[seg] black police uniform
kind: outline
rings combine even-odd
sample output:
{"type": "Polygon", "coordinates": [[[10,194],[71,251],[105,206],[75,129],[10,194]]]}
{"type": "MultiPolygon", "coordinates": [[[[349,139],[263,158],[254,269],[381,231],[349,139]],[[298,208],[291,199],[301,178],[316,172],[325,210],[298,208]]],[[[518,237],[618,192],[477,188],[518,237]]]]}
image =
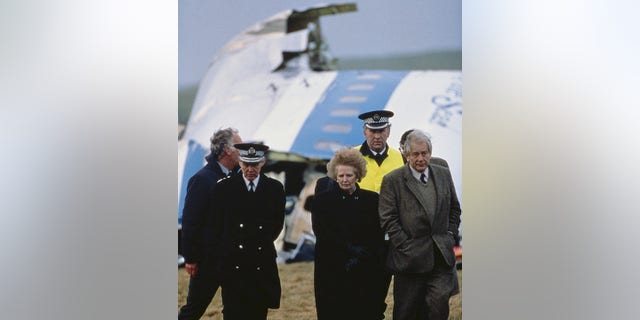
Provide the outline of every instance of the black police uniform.
{"type": "Polygon", "coordinates": [[[222,180],[218,184],[215,196],[219,205],[215,213],[222,226],[220,244],[220,266],[223,277],[222,286],[222,295],[224,307],[223,314],[225,320],[239,320],[266,319],[267,308],[278,309],[280,304],[281,287],[276,262],[277,253],[274,243],[282,229],[284,223],[285,201],[284,186],[278,181],[261,174],[255,192],[249,192],[242,176],[236,176],[222,180]]]}

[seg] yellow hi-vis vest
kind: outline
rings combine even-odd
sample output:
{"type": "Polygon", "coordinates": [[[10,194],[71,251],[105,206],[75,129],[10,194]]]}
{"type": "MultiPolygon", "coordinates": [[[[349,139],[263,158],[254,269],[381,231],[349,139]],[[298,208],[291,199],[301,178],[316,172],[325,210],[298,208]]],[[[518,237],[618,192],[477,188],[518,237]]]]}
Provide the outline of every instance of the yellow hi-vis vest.
{"type": "MultiPolygon", "coordinates": [[[[358,183],[361,188],[379,193],[381,188],[382,178],[388,173],[404,165],[404,161],[400,152],[394,149],[387,148],[387,156],[383,161],[381,166],[378,166],[377,162],[371,156],[364,156],[367,163],[367,172],[364,178],[358,183]]],[[[354,148],[359,150],[362,147],[360,146],[354,148]]]]}

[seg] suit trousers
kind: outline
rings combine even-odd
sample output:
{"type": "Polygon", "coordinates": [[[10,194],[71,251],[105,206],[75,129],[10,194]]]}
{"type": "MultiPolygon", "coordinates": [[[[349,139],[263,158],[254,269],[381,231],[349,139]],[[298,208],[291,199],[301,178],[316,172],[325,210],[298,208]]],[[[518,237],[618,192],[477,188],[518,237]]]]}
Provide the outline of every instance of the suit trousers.
{"type": "Polygon", "coordinates": [[[245,283],[240,284],[227,280],[222,284],[223,318],[225,320],[267,320],[268,308],[266,302],[257,300],[255,294],[258,289],[245,286],[245,283]]]}
{"type": "Polygon", "coordinates": [[[430,272],[415,274],[398,274],[394,275],[394,299],[393,320],[447,320],[449,315],[449,301],[454,285],[454,275],[452,272],[452,267],[446,264],[440,252],[436,250],[435,255],[435,263],[434,267],[430,272]]]}
{"type": "Polygon", "coordinates": [[[213,265],[205,263],[201,265],[195,276],[190,279],[189,288],[186,304],[182,306],[178,315],[178,320],[195,320],[200,319],[211,302],[220,285],[220,280],[213,265]]]}
{"type": "Polygon", "coordinates": [[[243,303],[243,302],[234,301],[232,304],[228,302],[224,304],[224,308],[222,312],[224,320],[267,320],[268,309],[266,306],[254,303],[248,301],[243,303]]]}
{"type": "MultiPolygon", "coordinates": [[[[381,293],[380,310],[381,316],[380,320],[385,318],[384,314],[387,308],[386,299],[388,292],[392,279],[392,273],[385,270],[382,276],[381,283],[382,288],[381,293]]],[[[388,253],[389,247],[389,240],[385,240],[383,248],[384,252],[382,257],[386,257],[388,253]]],[[[384,264],[384,259],[382,263],[384,264]]]]}

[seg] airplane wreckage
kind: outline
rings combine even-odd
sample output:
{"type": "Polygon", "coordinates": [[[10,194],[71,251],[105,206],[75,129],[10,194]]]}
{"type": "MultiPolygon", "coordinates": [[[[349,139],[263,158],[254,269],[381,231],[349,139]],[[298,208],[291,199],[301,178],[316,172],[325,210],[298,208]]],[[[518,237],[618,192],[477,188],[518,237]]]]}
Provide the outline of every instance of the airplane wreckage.
{"type": "MultiPolygon", "coordinates": [[[[462,71],[336,70],[336,64],[328,49],[328,44],[321,33],[320,16],[357,11],[356,4],[350,3],[314,7],[303,11],[287,10],[255,24],[236,36],[218,51],[200,84],[188,122],[178,142],[178,228],[180,233],[187,180],[206,164],[204,158],[209,152],[209,139],[213,131],[226,127],[237,128],[244,141],[261,141],[270,146],[267,163],[263,169],[264,173],[283,182],[287,196],[285,229],[276,243],[279,250],[278,259],[282,262],[312,260],[315,237],[312,230],[310,212],[305,209],[305,201],[313,192],[316,180],[326,173],[325,164],[339,148],[361,145],[364,140],[361,121],[357,117],[360,113],[376,109],[389,109],[395,113],[388,143],[390,148],[397,148],[402,133],[409,128],[420,129],[430,134],[434,145],[433,155],[448,160],[458,197],[462,202],[462,153],[461,136],[462,114],[462,71]]],[[[461,249],[457,248],[456,256],[461,260],[461,249]]],[[[179,265],[183,262],[179,254],[179,265]]]]}

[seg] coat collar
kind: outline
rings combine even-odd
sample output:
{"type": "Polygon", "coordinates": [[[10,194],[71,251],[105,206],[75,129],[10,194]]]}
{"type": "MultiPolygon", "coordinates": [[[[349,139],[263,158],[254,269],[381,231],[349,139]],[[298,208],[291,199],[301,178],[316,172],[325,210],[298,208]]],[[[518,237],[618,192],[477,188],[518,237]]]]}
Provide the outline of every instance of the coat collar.
{"type": "Polygon", "coordinates": [[[211,157],[210,155],[206,157],[205,158],[207,162],[206,166],[208,167],[215,172],[218,176],[218,177],[223,178],[226,176],[215,158],[216,157],[211,157]]]}
{"type": "Polygon", "coordinates": [[[357,200],[360,198],[360,190],[361,190],[358,184],[356,182],[356,188],[352,194],[349,194],[336,185],[336,191],[339,197],[344,200],[348,199],[352,199],[357,200]]]}
{"type": "MultiPolygon", "coordinates": [[[[227,178],[232,180],[232,182],[231,182],[234,186],[234,188],[241,189],[242,189],[248,192],[248,183],[245,179],[241,172],[237,173],[239,174],[234,174],[227,178]]],[[[268,177],[262,173],[260,173],[258,177],[255,179],[258,179],[259,183],[256,183],[256,180],[254,180],[255,186],[255,192],[259,192],[257,191],[264,189],[260,187],[260,186],[264,185],[268,179],[268,177]]]]}
{"type": "Polygon", "coordinates": [[[379,167],[382,163],[388,156],[389,147],[388,144],[385,144],[385,148],[383,152],[379,155],[375,156],[373,152],[369,147],[366,140],[365,140],[361,146],[359,150],[363,156],[367,157],[367,156],[375,160],[379,167]]]}

